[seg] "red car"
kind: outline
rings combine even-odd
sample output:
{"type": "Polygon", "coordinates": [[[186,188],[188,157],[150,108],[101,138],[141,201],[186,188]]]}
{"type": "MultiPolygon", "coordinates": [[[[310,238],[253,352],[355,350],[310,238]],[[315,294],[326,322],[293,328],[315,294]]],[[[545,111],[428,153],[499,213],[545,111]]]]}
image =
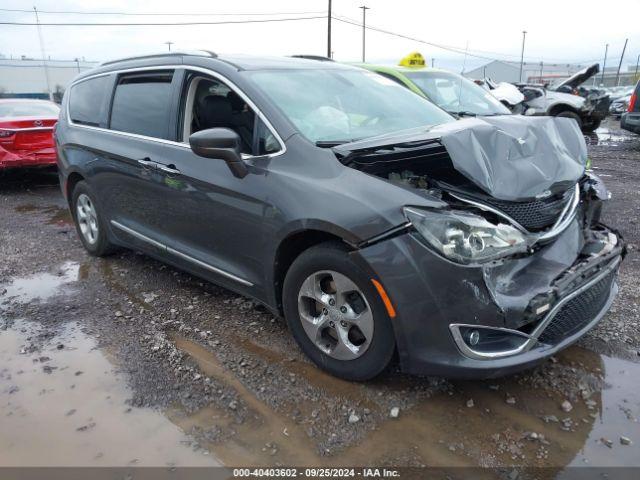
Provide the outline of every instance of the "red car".
{"type": "Polygon", "coordinates": [[[53,129],[58,119],[60,108],[53,102],[41,100],[23,99],[0,99],[0,170],[11,168],[56,165],[56,152],[53,137],[53,129]]]}

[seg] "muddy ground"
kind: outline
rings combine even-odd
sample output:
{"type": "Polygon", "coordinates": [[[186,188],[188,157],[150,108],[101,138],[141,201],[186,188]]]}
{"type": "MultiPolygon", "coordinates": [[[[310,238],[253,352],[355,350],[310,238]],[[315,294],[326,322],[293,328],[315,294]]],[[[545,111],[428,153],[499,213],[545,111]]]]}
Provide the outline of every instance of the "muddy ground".
{"type": "Polygon", "coordinates": [[[137,253],[125,251],[105,259],[90,258],[81,247],[53,173],[13,173],[0,179],[0,466],[41,465],[229,465],[548,466],[558,470],[568,465],[640,465],[640,341],[639,282],[640,137],[625,136],[611,123],[587,139],[593,166],[614,194],[604,213],[608,222],[621,230],[629,245],[629,254],[620,270],[620,295],[604,320],[577,345],[531,371],[494,381],[461,382],[406,376],[394,369],[372,382],[355,385],[325,375],[306,360],[289,335],[284,323],[250,301],[137,253]],[[397,419],[390,414],[397,407],[397,419]]]}

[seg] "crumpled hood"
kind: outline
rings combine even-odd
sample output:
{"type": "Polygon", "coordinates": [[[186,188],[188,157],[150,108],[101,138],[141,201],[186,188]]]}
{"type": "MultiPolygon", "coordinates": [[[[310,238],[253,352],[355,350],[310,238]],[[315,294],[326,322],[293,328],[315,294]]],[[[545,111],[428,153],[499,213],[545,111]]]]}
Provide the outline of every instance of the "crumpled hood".
{"type": "Polygon", "coordinates": [[[587,156],[585,140],[575,121],[568,118],[546,117],[530,117],[517,115],[501,116],[465,119],[429,128],[420,128],[350,143],[334,147],[334,151],[347,159],[355,155],[380,149],[432,141],[441,143],[445,147],[455,169],[487,194],[501,200],[514,201],[530,200],[561,188],[566,189],[584,174],[587,156]]]}
{"type": "Polygon", "coordinates": [[[488,194],[502,200],[514,200],[531,199],[561,184],[565,186],[576,182],[584,172],[587,155],[585,140],[575,121],[567,118],[545,117],[534,118],[522,116],[505,117],[501,116],[476,119],[458,123],[459,129],[441,136],[441,142],[446,148],[456,169],[488,194]]]}
{"type": "Polygon", "coordinates": [[[564,86],[574,89],[576,88],[599,72],[599,65],[600,64],[596,63],[579,71],[568,78],[564,80],[558,84],[554,86],[554,89],[558,90],[557,89],[564,86]]]}

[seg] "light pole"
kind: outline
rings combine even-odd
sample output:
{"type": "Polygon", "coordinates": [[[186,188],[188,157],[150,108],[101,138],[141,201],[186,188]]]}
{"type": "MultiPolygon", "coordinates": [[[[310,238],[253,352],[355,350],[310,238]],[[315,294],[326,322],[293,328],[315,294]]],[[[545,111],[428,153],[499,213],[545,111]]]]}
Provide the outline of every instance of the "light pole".
{"type": "Polygon", "coordinates": [[[327,58],[332,58],[331,39],[331,31],[332,9],[332,0],[328,0],[328,14],[327,21],[328,19],[327,28],[327,58]]]}
{"type": "Polygon", "coordinates": [[[540,72],[539,76],[540,80],[540,83],[543,84],[543,61],[540,61],[540,72]]]}
{"type": "Polygon", "coordinates": [[[629,39],[625,39],[625,43],[624,44],[622,53],[617,71],[616,77],[615,86],[619,86],[619,79],[621,67],[626,49],[627,44],[629,39]]]}
{"type": "Polygon", "coordinates": [[[164,42],[167,46],[168,44],[168,50],[170,53],[171,49],[171,45],[175,43],[171,41],[166,41],[168,42],[164,42]]]}
{"type": "Polygon", "coordinates": [[[366,6],[362,6],[358,8],[361,8],[363,12],[362,29],[362,60],[363,64],[366,60],[365,59],[365,45],[366,41],[365,37],[366,31],[366,10],[370,9],[370,8],[366,6]]]}
{"type": "Polygon", "coordinates": [[[638,54],[637,59],[636,65],[635,69],[634,80],[636,80],[638,76],[638,69],[640,61],[640,54],[638,54]]]}
{"type": "Polygon", "coordinates": [[[603,87],[604,85],[604,80],[606,65],[608,50],[609,44],[606,44],[605,48],[605,52],[603,64],[602,74],[601,79],[601,83],[603,87]]]}
{"type": "Polygon", "coordinates": [[[50,85],[50,81],[48,68],[46,55],[43,38],[37,9],[34,5],[33,9],[35,14],[41,52],[44,70],[46,82],[46,86],[48,95],[50,101],[54,100],[50,85]]]}
{"type": "Polygon", "coordinates": [[[525,42],[527,31],[522,31],[523,35],[522,42],[521,57],[520,68],[520,72],[519,79],[520,77],[520,82],[522,82],[523,66],[524,60],[524,54],[525,42]]]}

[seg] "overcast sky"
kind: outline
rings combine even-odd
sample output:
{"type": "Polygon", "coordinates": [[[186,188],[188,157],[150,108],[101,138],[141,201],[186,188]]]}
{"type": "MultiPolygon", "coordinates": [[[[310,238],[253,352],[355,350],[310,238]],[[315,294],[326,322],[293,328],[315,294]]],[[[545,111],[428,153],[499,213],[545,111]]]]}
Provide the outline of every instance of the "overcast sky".
{"type": "MultiPolygon", "coordinates": [[[[602,61],[606,44],[610,44],[607,65],[617,64],[626,38],[630,38],[624,64],[634,64],[640,51],[640,0],[619,0],[607,3],[600,0],[569,1],[547,0],[518,1],[496,0],[485,2],[470,0],[421,1],[417,0],[333,0],[334,16],[362,21],[360,5],[368,5],[367,24],[425,41],[469,51],[468,57],[421,43],[367,30],[367,61],[394,62],[411,51],[420,51],[439,66],[460,70],[466,62],[466,70],[488,61],[472,55],[519,61],[523,30],[527,30],[525,60],[569,63],[602,61]]],[[[112,27],[42,26],[47,56],[58,59],[72,59],[77,57],[100,61],[125,56],[167,50],[166,40],[174,42],[174,49],[208,49],[219,52],[284,55],[300,53],[326,55],[326,18],[277,23],[185,26],[118,26],[112,27]]],[[[250,18],[306,17],[326,14],[328,0],[236,0],[232,2],[209,0],[154,1],[118,0],[0,0],[0,9],[29,9],[34,3],[39,10],[100,12],[253,14],[274,12],[274,16],[162,16],[64,15],[40,13],[40,22],[127,22],[132,23],[240,20],[250,18]]],[[[40,58],[36,26],[0,25],[0,54],[40,58]]],[[[333,20],[333,57],[342,61],[358,61],[361,55],[361,27],[333,20]]],[[[34,14],[0,11],[0,22],[34,22],[34,14]]]]}

